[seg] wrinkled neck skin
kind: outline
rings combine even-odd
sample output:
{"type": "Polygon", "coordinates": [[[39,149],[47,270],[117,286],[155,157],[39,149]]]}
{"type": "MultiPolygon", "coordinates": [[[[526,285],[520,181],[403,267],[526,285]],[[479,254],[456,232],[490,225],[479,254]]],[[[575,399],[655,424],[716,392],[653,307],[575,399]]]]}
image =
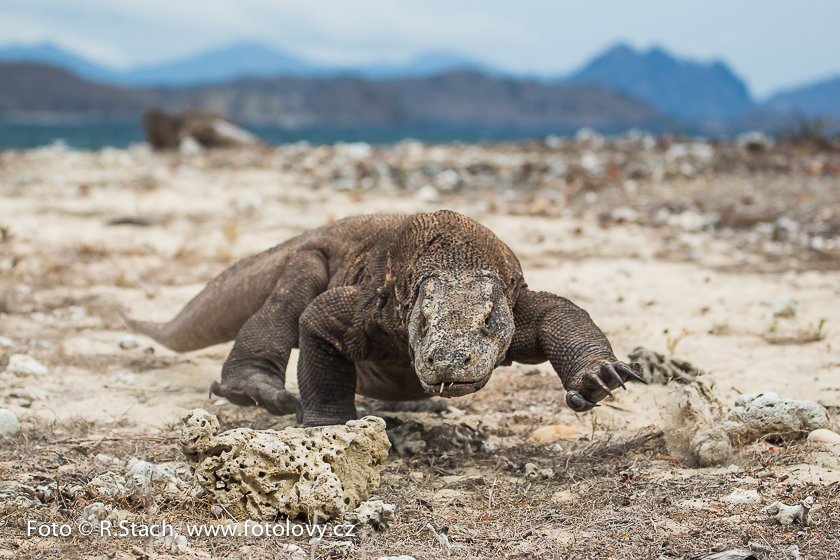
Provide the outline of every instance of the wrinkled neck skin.
{"type": "Polygon", "coordinates": [[[415,371],[424,389],[432,396],[454,397],[473,393],[486,385],[494,369],[503,361],[514,334],[514,318],[500,279],[495,272],[489,270],[453,271],[439,271],[421,280],[408,322],[409,343],[415,371]]]}

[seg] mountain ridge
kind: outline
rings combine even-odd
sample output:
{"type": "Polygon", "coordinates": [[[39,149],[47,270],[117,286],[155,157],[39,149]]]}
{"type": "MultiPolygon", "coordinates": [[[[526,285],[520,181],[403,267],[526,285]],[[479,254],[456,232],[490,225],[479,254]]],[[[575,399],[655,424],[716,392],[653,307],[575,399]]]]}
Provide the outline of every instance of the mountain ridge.
{"type": "Polygon", "coordinates": [[[665,112],[686,120],[725,120],[742,116],[754,105],[745,83],[722,61],[703,63],[674,57],[660,47],[654,47],[646,52],[640,52],[625,44],[617,44],[593,59],[582,68],[565,79],[565,83],[578,84],[589,83],[599,85],[634,96],[659,108],[665,112]]]}
{"type": "Polygon", "coordinates": [[[781,91],[775,94],[761,105],[770,111],[800,115],[806,118],[823,118],[829,116],[840,118],[840,73],[838,75],[802,86],[781,91]]]}
{"type": "Polygon", "coordinates": [[[44,63],[67,69],[85,79],[106,85],[130,87],[164,87],[177,88],[216,85],[253,77],[269,79],[277,76],[323,78],[346,76],[383,81],[416,77],[427,78],[457,70],[472,70],[498,79],[512,79],[524,83],[535,81],[545,84],[583,85],[594,84],[633,97],[683,121],[712,123],[717,130],[725,130],[727,122],[748,120],[752,114],[766,114],[800,118],[840,118],[840,76],[778,92],[759,104],[753,100],[743,80],[722,61],[701,62],[675,57],[659,46],[644,52],[620,43],[604,51],[577,70],[564,77],[516,77],[461,55],[448,52],[429,52],[402,63],[383,62],[353,67],[341,67],[314,63],[260,43],[240,42],[164,63],[120,70],[98,65],[48,43],[29,47],[17,45],[0,47],[0,61],[44,63]]]}
{"type": "Polygon", "coordinates": [[[221,84],[179,88],[130,88],[98,84],[84,80],[66,70],[33,63],[0,63],[0,113],[16,118],[49,114],[75,115],[87,118],[138,118],[143,111],[154,108],[175,112],[191,107],[218,113],[241,122],[290,126],[325,125],[355,126],[360,125],[448,124],[463,125],[509,126],[533,129],[550,127],[571,128],[594,126],[605,128],[629,128],[635,126],[663,127],[669,120],[647,104],[596,86],[575,86],[498,78],[474,71],[454,71],[430,77],[387,80],[373,80],[349,76],[327,77],[307,77],[245,78],[221,84]]]}
{"type": "Polygon", "coordinates": [[[107,83],[113,80],[120,71],[94,63],[79,55],[68,52],[51,43],[42,43],[30,46],[14,44],[0,47],[0,62],[27,62],[45,64],[68,70],[83,78],[107,83]]]}

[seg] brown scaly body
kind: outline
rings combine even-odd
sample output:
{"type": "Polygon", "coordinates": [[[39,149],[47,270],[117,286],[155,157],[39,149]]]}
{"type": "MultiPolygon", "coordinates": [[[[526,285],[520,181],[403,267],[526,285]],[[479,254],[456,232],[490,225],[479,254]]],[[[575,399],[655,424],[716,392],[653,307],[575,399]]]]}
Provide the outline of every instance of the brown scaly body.
{"type": "Polygon", "coordinates": [[[127,320],[130,327],[175,350],[188,351],[235,339],[235,344],[222,369],[221,383],[213,382],[211,392],[241,406],[260,406],[277,415],[293,413],[306,425],[339,424],[355,417],[354,394],[387,400],[419,400],[433,395],[459,396],[479,390],[487,383],[495,367],[514,362],[533,364],[550,361],[567,391],[567,404],[577,411],[587,410],[627,380],[642,380],[627,366],[616,359],[605,336],[584,311],[560,296],[528,290],[516,255],[489,230],[471,219],[449,211],[407,216],[359,216],[341,220],[303,234],[262,253],[243,259],[218,276],[169,323],[159,324],[127,320]],[[292,348],[300,348],[298,375],[301,399],[285,390],[285,371],[292,348]]]}

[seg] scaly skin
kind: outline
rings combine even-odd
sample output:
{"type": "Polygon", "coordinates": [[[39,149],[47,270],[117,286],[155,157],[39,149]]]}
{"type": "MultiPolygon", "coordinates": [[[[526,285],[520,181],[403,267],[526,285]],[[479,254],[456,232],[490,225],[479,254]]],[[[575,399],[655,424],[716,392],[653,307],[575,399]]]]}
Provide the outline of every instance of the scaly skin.
{"type": "Polygon", "coordinates": [[[188,351],[235,339],[235,344],[222,369],[221,383],[213,382],[211,392],[241,406],[259,406],[276,415],[292,414],[308,426],[342,423],[355,417],[354,394],[394,401],[423,399],[433,395],[458,396],[478,391],[488,382],[495,367],[516,362],[534,364],[550,361],[567,391],[566,402],[574,411],[588,410],[627,380],[642,380],[631,368],[617,360],[606,337],[585,312],[561,296],[528,290],[517,257],[493,233],[473,220],[448,210],[430,214],[352,217],[315,229],[262,253],[243,259],[218,276],[169,323],[157,324],[126,319],[129,327],[177,351],[188,351]],[[300,348],[298,371],[301,400],[285,389],[285,371],[292,348],[300,348]]]}

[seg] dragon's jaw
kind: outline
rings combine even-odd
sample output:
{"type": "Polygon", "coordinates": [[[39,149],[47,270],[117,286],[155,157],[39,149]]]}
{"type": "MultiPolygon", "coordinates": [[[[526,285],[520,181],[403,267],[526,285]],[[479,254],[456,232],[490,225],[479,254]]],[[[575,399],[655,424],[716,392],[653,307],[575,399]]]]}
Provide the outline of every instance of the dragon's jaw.
{"type": "Polygon", "coordinates": [[[457,397],[467,395],[476,392],[485,386],[489,381],[493,370],[482,380],[475,382],[442,382],[438,385],[430,385],[421,379],[421,383],[424,389],[430,396],[453,397],[457,397]]]}

